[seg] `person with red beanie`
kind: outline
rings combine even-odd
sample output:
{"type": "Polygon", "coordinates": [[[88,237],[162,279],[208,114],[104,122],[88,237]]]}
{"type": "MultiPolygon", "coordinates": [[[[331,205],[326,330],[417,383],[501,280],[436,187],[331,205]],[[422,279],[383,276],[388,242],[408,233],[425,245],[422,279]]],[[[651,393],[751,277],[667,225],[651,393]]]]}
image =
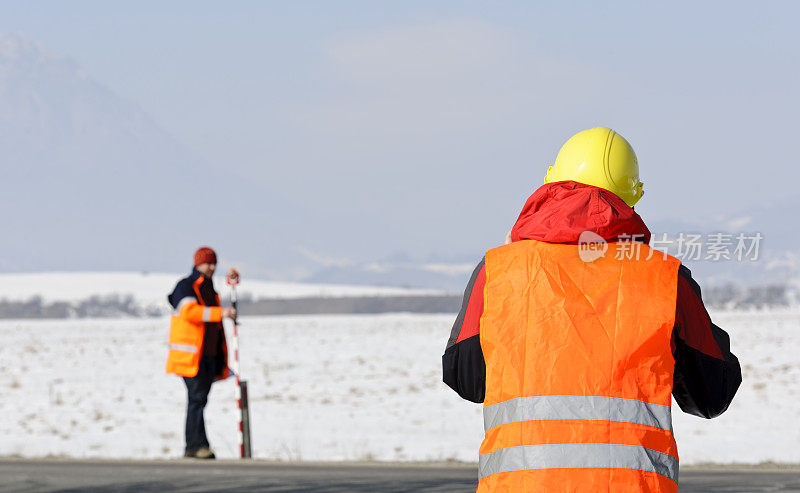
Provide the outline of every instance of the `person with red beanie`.
{"type": "Polygon", "coordinates": [[[201,247],[195,252],[193,273],[179,281],[168,299],[173,309],[169,342],[169,351],[166,371],[183,377],[188,393],[185,435],[185,457],[204,459],[213,459],[215,455],[210,447],[205,430],[203,413],[213,381],[228,378],[227,348],[222,319],[226,317],[233,319],[237,316],[235,308],[221,308],[219,297],[215,290],[212,279],[217,263],[216,253],[210,247],[201,247]]]}

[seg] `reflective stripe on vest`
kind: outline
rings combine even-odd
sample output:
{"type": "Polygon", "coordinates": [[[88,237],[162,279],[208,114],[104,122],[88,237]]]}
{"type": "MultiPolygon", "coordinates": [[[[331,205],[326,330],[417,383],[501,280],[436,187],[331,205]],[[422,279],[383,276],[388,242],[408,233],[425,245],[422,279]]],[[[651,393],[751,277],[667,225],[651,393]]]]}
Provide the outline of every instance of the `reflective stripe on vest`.
{"type": "Polygon", "coordinates": [[[484,426],[487,431],[494,427],[518,421],[564,419],[602,420],[635,423],[672,431],[671,410],[669,406],[659,405],[631,399],[597,396],[536,396],[516,398],[485,407],[484,412],[484,426]]]}
{"type": "Polygon", "coordinates": [[[188,296],[181,299],[174,310],[173,311],[173,315],[178,316],[179,316],[182,309],[182,308],[188,304],[194,303],[198,303],[197,302],[195,298],[191,296],[188,296]]]}
{"type": "Polygon", "coordinates": [[[192,345],[188,344],[170,343],[169,345],[169,349],[175,351],[185,352],[194,354],[198,353],[198,348],[192,345]]]}
{"type": "Polygon", "coordinates": [[[203,310],[203,322],[210,322],[211,316],[211,307],[205,307],[203,310]]]}
{"type": "Polygon", "coordinates": [[[581,444],[547,444],[507,447],[479,457],[479,479],[490,475],[505,472],[536,469],[572,468],[623,468],[654,472],[678,482],[678,460],[670,455],[641,446],[612,444],[579,443],[581,444]]]}

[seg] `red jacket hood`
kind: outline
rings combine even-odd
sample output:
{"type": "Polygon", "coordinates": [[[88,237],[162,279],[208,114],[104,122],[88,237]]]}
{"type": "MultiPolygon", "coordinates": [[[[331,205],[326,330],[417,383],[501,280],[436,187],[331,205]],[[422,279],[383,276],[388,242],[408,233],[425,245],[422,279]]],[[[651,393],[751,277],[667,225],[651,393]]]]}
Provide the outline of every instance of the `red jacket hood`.
{"type": "Polygon", "coordinates": [[[615,241],[622,237],[649,243],[651,234],[639,215],[618,196],[605,189],[572,181],[561,181],[543,185],[529,197],[511,232],[511,240],[531,239],[554,243],[577,244],[581,233],[588,230],[594,232],[608,241],[615,241]]]}

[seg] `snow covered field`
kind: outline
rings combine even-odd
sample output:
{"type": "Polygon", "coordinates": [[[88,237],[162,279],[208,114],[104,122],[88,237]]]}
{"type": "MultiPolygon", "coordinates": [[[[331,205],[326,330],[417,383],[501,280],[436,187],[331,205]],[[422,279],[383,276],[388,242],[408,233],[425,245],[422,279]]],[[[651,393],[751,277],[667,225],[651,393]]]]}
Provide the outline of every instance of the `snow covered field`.
{"type": "MultiPolygon", "coordinates": [[[[137,305],[147,308],[168,310],[166,297],[173,289],[177,281],[188,274],[145,273],[135,272],[46,272],[42,273],[0,274],[0,300],[24,301],[38,295],[44,302],[79,302],[94,296],[107,296],[111,295],[132,296],[137,305]]],[[[251,296],[255,299],[283,299],[309,297],[347,297],[440,294],[438,290],[412,289],[393,287],[300,283],[255,280],[244,278],[239,289],[240,296],[251,296]]],[[[215,285],[221,296],[227,297],[228,291],[225,285],[224,273],[220,272],[215,277],[215,285]]]]}
{"type": "MultiPolygon", "coordinates": [[[[454,316],[393,314],[387,315],[268,317],[244,319],[241,329],[243,373],[250,385],[253,451],[256,458],[287,460],[475,460],[482,433],[481,407],[461,400],[441,382],[440,359],[454,316]]],[[[164,319],[0,321],[0,456],[48,457],[172,458],[182,454],[185,389],[180,378],[164,374],[168,320],[164,319]]],[[[675,411],[675,429],[683,464],[718,463],[800,462],[800,310],[760,313],[714,313],[715,322],[729,331],[744,371],[744,383],[729,412],[710,422],[675,411]]],[[[236,457],[236,417],[233,380],[214,384],[206,414],[209,438],[220,457],[236,457]]]]}

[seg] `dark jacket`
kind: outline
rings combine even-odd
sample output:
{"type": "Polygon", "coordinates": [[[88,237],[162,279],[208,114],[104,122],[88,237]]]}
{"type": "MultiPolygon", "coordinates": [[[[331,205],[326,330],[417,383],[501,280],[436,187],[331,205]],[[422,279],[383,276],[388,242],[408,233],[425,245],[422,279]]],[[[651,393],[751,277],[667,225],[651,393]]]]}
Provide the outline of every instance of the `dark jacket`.
{"type": "MultiPolygon", "coordinates": [[[[172,293],[168,295],[168,300],[173,309],[177,309],[182,300],[189,298],[204,306],[213,307],[220,307],[220,299],[214,287],[212,279],[204,276],[197,269],[193,269],[192,273],[178,282],[172,293]],[[196,282],[202,277],[200,284],[196,282]]],[[[225,357],[226,344],[222,322],[204,322],[205,329],[203,337],[203,357],[210,357],[217,360],[216,369],[216,376],[222,376],[227,369],[227,362],[225,357]]]]}

